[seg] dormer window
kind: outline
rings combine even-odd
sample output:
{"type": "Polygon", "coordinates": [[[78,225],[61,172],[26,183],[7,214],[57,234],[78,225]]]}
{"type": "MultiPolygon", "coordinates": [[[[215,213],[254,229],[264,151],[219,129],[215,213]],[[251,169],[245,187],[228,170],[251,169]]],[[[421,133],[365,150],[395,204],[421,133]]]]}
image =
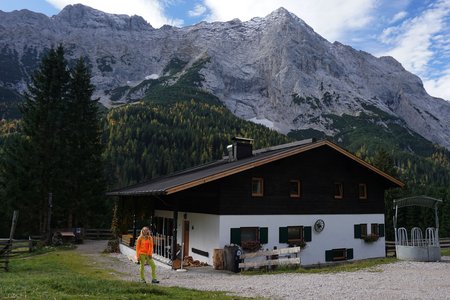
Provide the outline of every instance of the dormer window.
{"type": "Polygon", "coordinates": [[[260,197],[264,195],[264,183],[263,178],[252,178],[252,196],[256,197],[260,197]]]}

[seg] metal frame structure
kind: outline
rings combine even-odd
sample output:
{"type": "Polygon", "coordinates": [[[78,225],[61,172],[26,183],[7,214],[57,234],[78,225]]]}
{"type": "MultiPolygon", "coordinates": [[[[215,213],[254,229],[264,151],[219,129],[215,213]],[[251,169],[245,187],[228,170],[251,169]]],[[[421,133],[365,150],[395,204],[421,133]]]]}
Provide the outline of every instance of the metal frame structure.
{"type": "Polygon", "coordinates": [[[442,200],[424,196],[416,196],[394,200],[394,204],[395,214],[393,220],[395,235],[396,254],[398,259],[418,261],[439,261],[441,258],[441,252],[439,242],[439,230],[438,205],[442,204],[442,200]],[[418,206],[433,209],[435,214],[435,227],[427,227],[425,233],[425,238],[423,238],[422,230],[418,227],[412,227],[410,237],[408,241],[408,233],[405,227],[397,228],[397,223],[398,209],[408,206],[418,206]]]}

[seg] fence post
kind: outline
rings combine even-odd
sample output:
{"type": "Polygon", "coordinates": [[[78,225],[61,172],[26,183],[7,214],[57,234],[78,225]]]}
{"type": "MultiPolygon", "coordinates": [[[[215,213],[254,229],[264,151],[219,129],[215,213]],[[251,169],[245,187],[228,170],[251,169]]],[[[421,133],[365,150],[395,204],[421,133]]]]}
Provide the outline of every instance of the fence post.
{"type": "Polygon", "coordinates": [[[12,241],[14,236],[15,230],[17,223],[19,212],[18,210],[14,210],[13,214],[12,223],[10,231],[10,234],[9,239],[11,243],[12,241]]]}
{"type": "Polygon", "coordinates": [[[28,240],[29,248],[29,249],[30,254],[33,250],[33,242],[31,238],[31,236],[29,236],[29,242],[28,240]]]}

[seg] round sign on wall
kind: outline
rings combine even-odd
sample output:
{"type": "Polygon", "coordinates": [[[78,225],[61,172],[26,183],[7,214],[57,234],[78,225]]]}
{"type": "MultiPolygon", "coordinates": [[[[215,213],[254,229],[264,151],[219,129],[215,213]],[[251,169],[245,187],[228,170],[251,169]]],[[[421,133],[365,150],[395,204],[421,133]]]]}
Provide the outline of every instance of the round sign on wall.
{"type": "Polygon", "coordinates": [[[324,227],[325,227],[325,223],[322,219],[318,219],[315,223],[314,226],[314,230],[317,232],[319,232],[323,231],[324,227]]]}

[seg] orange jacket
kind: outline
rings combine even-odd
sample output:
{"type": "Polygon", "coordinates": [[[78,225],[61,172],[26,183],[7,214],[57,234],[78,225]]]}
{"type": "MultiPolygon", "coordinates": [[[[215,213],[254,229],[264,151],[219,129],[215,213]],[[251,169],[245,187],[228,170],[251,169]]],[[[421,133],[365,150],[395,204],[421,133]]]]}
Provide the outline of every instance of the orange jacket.
{"type": "Polygon", "coordinates": [[[151,236],[150,235],[148,239],[142,238],[138,238],[136,245],[136,254],[137,258],[139,258],[141,253],[142,254],[143,254],[151,256],[153,253],[153,240],[151,236]]]}

